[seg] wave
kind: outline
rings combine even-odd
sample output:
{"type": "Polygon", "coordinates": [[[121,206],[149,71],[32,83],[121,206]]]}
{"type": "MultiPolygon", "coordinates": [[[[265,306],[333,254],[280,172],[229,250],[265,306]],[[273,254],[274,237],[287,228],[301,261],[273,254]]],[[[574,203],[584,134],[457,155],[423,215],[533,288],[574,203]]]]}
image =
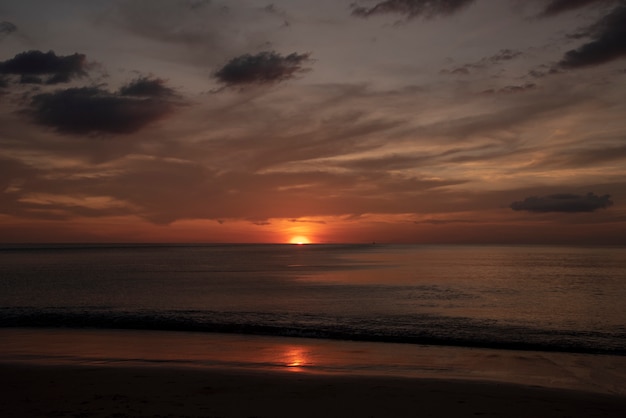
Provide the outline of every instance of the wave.
{"type": "Polygon", "coordinates": [[[112,310],[106,307],[57,308],[26,308],[0,308],[0,327],[40,327],[118,329],[209,332],[363,341],[516,350],[618,355],[626,356],[626,329],[616,329],[612,332],[557,330],[500,324],[496,321],[480,321],[475,319],[429,315],[411,315],[370,318],[345,316],[341,317],[289,313],[279,314],[263,312],[223,312],[188,310],[149,311],[145,310],[133,311],[112,310]]]}

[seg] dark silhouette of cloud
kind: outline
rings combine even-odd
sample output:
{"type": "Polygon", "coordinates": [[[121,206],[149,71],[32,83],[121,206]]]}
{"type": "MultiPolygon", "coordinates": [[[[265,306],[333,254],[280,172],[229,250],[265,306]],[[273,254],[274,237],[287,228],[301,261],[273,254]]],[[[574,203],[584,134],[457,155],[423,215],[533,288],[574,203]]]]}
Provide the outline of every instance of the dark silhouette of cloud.
{"type": "Polygon", "coordinates": [[[544,16],[553,16],[593,4],[600,3],[609,3],[613,0],[551,0],[545,8],[542,14],[544,16]]]}
{"type": "Polygon", "coordinates": [[[472,71],[484,69],[498,64],[504,62],[512,60],[522,55],[522,52],[509,49],[503,49],[491,56],[483,58],[475,62],[462,65],[451,70],[447,70],[445,69],[441,71],[442,74],[465,75],[469,75],[472,71]]]}
{"type": "Polygon", "coordinates": [[[571,213],[578,212],[592,212],[598,209],[610,207],[613,203],[610,199],[610,195],[599,196],[590,192],[585,195],[567,194],[555,194],[541,197],[535,196],[527,197],[522,201],[518,201],[511,203],[510,208],[516,211],[525,211],[542,213],[549,212],[567,212],[571,213]]]}
{"type": "Polygon", "coordinates": [[[576,49],[568,51],[559,63],[560,68],[577,68],[602,64],[619,58],[626,57],[626,5],[620,5],[599,21],[577,36],[584,36],[591,37],[593,40],[576,49]]]}
{"type": "Polygon", "coordinates": [[[39,84],[44,82],[41,76],[48,76],[45,84],[54,84],[66,82],[75,77],[86,75],[85,67],[86,67],[85,55],[76,53],[72,55],[64,56],[57,56],[52,50],[46,53],[35,50],[19,53],[13,58],[0,63],[0,74],[10,74],[22,76],[21,83],[28,82],[23,80],[33,80],[32,82],[39,84]]]}
{"type": "Polygon", "coordinates": [[[522,52],[514,50],[508,49],[503,49],[499,51],[499,52],[492,56],[486,59],[490,62],[493,63],[512,60],[522,54],[522,52]]]}
{"type": "Polygon", "coordinates": [[[166,81],[158,78],[154,79],[151,79],[147,77],[141,77],[135,80],[134,80],[120,89],[119,94],[123,96],[150,97],[170,97],[175,95],[174,90],[165,86],[166,81]]]}
{"type": "Polygon", "coordinates": [[[287,13],[283,10],[278,8],[273,4],[270,4],[263,9],[267,14],[273,15],[283,20],[283,25],[284,27],[288,27],[290,26],[289,17],[287,13]]]}
{"type": "Polygon", "coordinates": [[[398,14],[406,16],[408,18],[415,18],[419,17],[428,18],[450,15],[469,5],[476,0],[387,0],[379,2],[371,7],[364,7],[357,4],[352,4],[352,15],[359,17],[367,17],[380,14],[398,14]]]}
{"type": "Polygon", "coordinates": [[[79,134],[86,134],[99,132],[106,133],[126,134],[134,132],[170,113],[173,108],[173,103],[155,98],[134,98],[111,93],[98,88],[85,87],[83,88],[73,88],[37,95],[32,99],[30,112],[38,123],[56,128],[60,132],[79,134]]]}
{"type": "Polygon", "coordinates": [[[194,11],[202,8],[210,4],[211,4],[212,0],[188,0],[181,5],[185,6],[194,11]]]}
{"type": "Polygon", "coordinates": [[[262,84],[266,84],[278,82],[294,77],[295,74],[305,71],[303,64],[309,60],[310,54],[303,54],[293,53],[283,56],[273,51],[265,51],[254,55],[246,54],[232,59],[213,75],[220,81],[228,85],[262,84]]]}
{"type": "Polygon", "coordinates": [[[498,89],[489,89],[482,92],[484,94],[508,94],[521,93],[535,89],[538,86],[534,83],[527,83],[523,85],[511,85],[498,89]]]}
{"type": "Polygon", "coordinates": [[[13,23],[6,21],[1,21],[0,24],[0,39],[4,36],[5,36],[14,32],[18,29],[17,28],[13,23]]]}

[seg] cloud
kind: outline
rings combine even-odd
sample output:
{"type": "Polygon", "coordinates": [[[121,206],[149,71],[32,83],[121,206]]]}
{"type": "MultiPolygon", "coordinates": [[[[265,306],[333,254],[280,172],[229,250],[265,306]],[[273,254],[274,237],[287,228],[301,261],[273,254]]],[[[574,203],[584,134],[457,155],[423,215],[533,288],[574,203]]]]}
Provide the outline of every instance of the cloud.
{"type": "Polygon", "coordinates": [[[493,66],[503,62],[512,60],[522,55],[522,52],[509,49],[501,49],[499,52],[491,56],[483,58],[475,62],[462,65],[451,70],[442,70],[441,73],[445,74],[466,75],[475,70],[479,70],[493,66]]]}
{"type": "Polygon", "coordinates": [[[188,0],[181,5],[185,6],[194,11],[205,7],[211,4],[212,0],[188,0]]]}
{"type": "Polygon", "coordinates": [[[219,81],[228,85],[263,84],[268,84],[278,82],[292,78],[298,73],[305,71],[302,65],[309,60],[310,54],[303,54],[293,53],[283,56],[273,51],[265,51],[254,55],[246,54],[236,57],[232,59],[218,71],[214,75],[219,81]]]}
{"type": "Polygon", "coordinates": [[[400,14],[405,16],[410,19],[419,17],[430,18],[441,16],[450,15],[471,4],[475,0],[388,0],[382,1],[371,7],[364,7],[357,4],[353,4],[352,15],[363,18],[379,14],[400,14]]]}
{"type": "Polygon", "coordinates": [[[16,31],[17,29],[16,25],[10,22],[4,21],[0,21],[0,39],[5,36],[10,34],[16,31]]]}
{"type": "Polygon", "coordinates": [[[499,89],[489,89],[482,92],[484,94],[507,94],[522,93],[531,90],[536,89],[537,85],[534,83],[527,83],[523,85],[511,85],[503,87],[499,89]]]}
{"type": "Polygon", "coordinates": [[[70,81],[72,78],[86,75],[85,67],[86,67],[85,55],[76,53],[72,55],[64,56],[57,56],[52,50],[46,53],[35,50],[19,53],[13,58],[0,63],[0,74],[10,74],[22,76],[20,83],[31,82],[39,84],[45,81],[40,76],[47,76],[46,84],[56,84],[70,81]]]}
{"type": "Polygon", "coordinates": [[[279,18],[283,20],[283,26],[286,27],[290,26],[289,17],[287,13],[283,10],[278,8],[273,4],[270,4],[264,8],[263,9],[265,12],[271,15],[274,15],[279,18]]]}
{"type": "Polygon", "coordinates": [[[119,90],[119,94],[123,96],[150,97],[171,97],[175,95],[174,90],[165,86],[165,80],[157,78],[155,79],[151,79],[147,77],[140,77],[124,86],[119,90]]]}
{"type": "Polygon", "coordinates": [[[576,49],[568,51],[559,63],[560,68],[577,68],[603,64],[626,56],[626,6],[623,5],[616,8],[595,24],[589,27],[583,35],[591,37],[593,40],[576,49]]]}
{"type": "Polygon", "coordinates": [[[273,43],[275,31],[283,31],[285,22],[280,9],[263,2],[253,2],[248,4],[219,0],[135,0],[131,1],[115,0],[101,18],[129,32],[135,36],[157,42],[168,51],[169,58],[181,64],[185,63],[204,68],[208,66],[215,69],[232,57],[251,51],[268,50],[267,45],[273,43]]]}
{"type": "Polygon", "coordinates": [[[301,219],[290,219],[289,222],[296,223],[307,223],[322,224],[326,224],[326,222],[324,221],[320,221],[301,219]]]}
{"type": "Polygon", "coordinates": [[[516,211],[525,211],[542,213],[549,212],[567,212],[571,213],[578,212],[592,212],[598,209],[607,208],[613,204],[609,195],[598,196],[590,192],[585,195],[565,194],[555,194],[541,197],[533,196],[525,198],[523,201],[518,201],[511,203],[510,208],[516,211]]]}
{"type": "Polygon", "coordinates": [[[19,83],[22,84],[43,84],[43,79],[40,77],[34,75],[24,74],[20,77],[19,83]]]}
{"type": "Polygon", "coordinates": [[[173,107],[173,103],[155,98],[134,98],[111,93],[98,88],[85,87],[61,90],[51,93],[45,93],[34,96],[31,102],[30,112],[38,123],[56,128],[60,132],[79,134],[86,134],[99,132],[106,133],[127,134],[137,131],[150,123],[160,119],[169,113],[173,107]]]}
{"type": "Polygon", "coordinates": [[[438,225],[457,224],[472,223],[476,223],[479,221],[467,219],[436,219],[432,218],[430,219],[421,220],[417,221],[414,221],[415,224],[423,224],[438,225]]]}
{"type": "Polygon", "coordinates": [[[487,58],[487,60],[493,63],[501,62],[504,61],[508,61],[517,57],[522,54],[520,51],[513,50],[509,49],[503,49],[491,57],[487,58]]]}
{"type": "Polygon", "coordinates": [[[553,16],[576,9],[587,6],[592,4],[601,3],[608,3],[612,0],[553,0],[548,3],[543,12],[542,15],[547,17],[549,16],[553,16]]]}

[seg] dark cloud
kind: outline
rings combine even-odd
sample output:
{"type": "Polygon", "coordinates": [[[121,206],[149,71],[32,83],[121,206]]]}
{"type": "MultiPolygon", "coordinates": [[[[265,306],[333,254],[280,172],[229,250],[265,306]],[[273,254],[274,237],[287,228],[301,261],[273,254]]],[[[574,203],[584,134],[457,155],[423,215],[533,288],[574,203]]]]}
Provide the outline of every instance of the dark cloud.
{"type": "Polygon", "coordinates": [[[513,50],[509,49],[503,49],[491,57],[487,58],[487,60],[493,63],[501,62],[504,61],[508,61],[517,57],[522,54],[520,51],[513,50]]]}
{"type": "Polygon", "coordinates": [[[10,22],[5,21],[1,21],[0,24],[0,37],[10,34],[16,31],[17,29],[16,25],[10,22]]]}
{"type": "Polygon", "coordinates": [[[482,92],[484,94],[509,94],[520,93],[535,89],[537,85],[533,83],[527,83],[523,85],[511,85],[498,89],[489,89],[482,92]]]}
{"type": "Polygon", "coordinates": [[[66,82],[75,77],[79,77],[86,74],[85,68],[86,64],[85,55],[76,53],[72,55],[64,56],[57,56],[52,50],[46,53],[35,50],[19,53],[13,58],[0,63],[0,74],[5,74],[22,75],[22,80],[35,77],[48,76],[45,83],[50,84],[54,84],[66,82]]]}
{"type": "Polygon", "coordinates": [[[309,60],[309,54],[303,54],[293,53],[283,56],[273,51],[266,51],[253,55],[247,54],[234,58],[215,73],[215,77],[220,81],[228,85],[263,84],[273,83],[285,80],[291,78],[296,74],[304,71],[302,65],[309,60]]]}
{"type": "Polygon", "coordinates": [[[27,74],[23,74],[20,78],[19,83],[22,84],[43,84],[43,80],[41,77],[34,75],[27,74]]]}
{"type": "Polygon", "coordinates": [[[288,14],[283,10],[278,8],[273,4],[270,4],[263,9],[267,14],[274,15],[279,18],[283,20],[283,26],[286,27],[290,26],[288,14]]]}
{"type": "Polygon", "coordinates": [[[172,102],[151,98],[133,98],[110,93],[102,89],[85,87],[86,88],[73,88],[37,95],[32,99],[30,111],[38,123],[56,128],[58,131],[77,134],[86,134],[99,132],[106,133],[132,133],[170,113],[173,107],[172,102]]]}
{"type": "Polygon", "coordinates": [[[182,4],[184,5],[190,9],[195,11],[203,8],[211,4],[212,0],[188,0],[182,4]]]}
{"type": "Polygon", "coordinates": [[[466,64],[466,65],[452,69],[453,70],[443,70],[440,72],[444,74],[465,75],[469,75],[470,73],[470,68],[472,68],[471,64],[466,64]]]}
{"type": "Polygon", "coordinates": [[[151,97],[171,97],[175,95],[174,90],[165,86],[166,81],[158,78],[152,79],[145,77],[141,77],[122,87],[119,92],[121,96],[151,97]]]}
{"type": "Polygon", "coordinates": [[[509,49],[503,49],[491,56],[483,58],[475,62],[462,65],[451,70],[443,70],[440,72],[444,74],[467,75],[472,71],[487,68],[503,62],[512,60],[523,54],[522,52],[509,49]]]}
{"type": "Polygon", "coordinates": [[[364,7],[357,4],[352,4],[352,15],[360,17],[367,17],[380,14],[398,14],[403,15],[408,18],[415,18],[419,17],[430,18],[441,16],[450,15],[471,4],[475,0],[387,0],[379,2],[371,7],[364,7]]]}
{"type": "Polygon", "coordinates": [[[587,36],[593,39],[591,42],[587,43],[576,49],[568,51],[559,63],[560,68],[577,68],[602,64],[619,58],[626,57],[626,5],[622,5],[614,9],[614,10],[595,24],[589,27],[581,36],[587,36]]]}
{"type": "Polygon", "coordinates": [[[542,14],[544,16],[553,16],[565,12],[576,9],[593,4],[606,3],[611,3],[611,0],[551,0],[547,5],[544,10],[542,14]]]}
{"type": "Polygon", "coordinates": [[[528,76],[535,78],[542,78],[547,76],[556,74],[563,73],[562,69],[550,66],[545,64],[542,64],[529,71],[528,76]]]}
{"type": "Polygon", "coordinates": [[[527,197],[522,201],[518,201],[511,203],[510,208],[516,211],[525,211],[542,213],[549,212],[567,212],[571,213],[578,212],[592,212],[598,209],[610,207],[613,203],[610,199],[610,195],[599,196],[590,192],[585,195],[567,194],[555,194],[541,197],[535,196],[527,197]]]}

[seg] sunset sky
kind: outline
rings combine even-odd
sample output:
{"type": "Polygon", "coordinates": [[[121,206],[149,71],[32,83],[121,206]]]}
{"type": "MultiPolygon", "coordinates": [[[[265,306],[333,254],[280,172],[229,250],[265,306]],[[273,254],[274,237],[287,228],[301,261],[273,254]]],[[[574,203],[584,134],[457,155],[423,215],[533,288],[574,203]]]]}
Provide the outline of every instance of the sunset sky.
{"type": "Polygon", "coordinates": [[[626,2],[618,0],[274,0],[182,0],[86,1],[4,0],[0,5],[0,242],[289,242],[296,237],[316,243],[360,242],[435,243],[541,243],[626,244],[626,2]]]}

